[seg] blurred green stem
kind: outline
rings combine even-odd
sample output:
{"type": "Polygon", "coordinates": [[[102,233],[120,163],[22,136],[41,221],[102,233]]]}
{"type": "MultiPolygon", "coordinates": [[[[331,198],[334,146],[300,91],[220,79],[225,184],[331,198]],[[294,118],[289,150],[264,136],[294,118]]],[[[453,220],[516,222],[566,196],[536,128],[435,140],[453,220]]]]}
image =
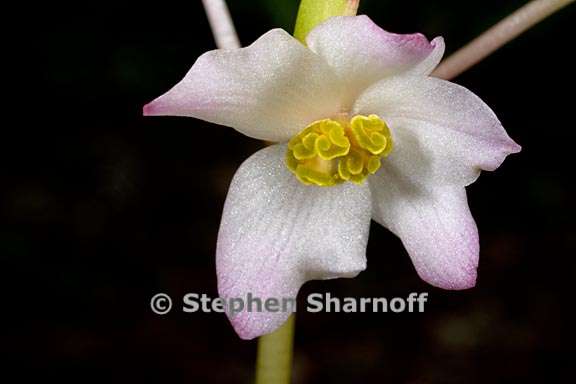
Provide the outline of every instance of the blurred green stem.
{"type": "Polygon", "coordinates": [[[258,349],[256,369],[256,384],[289,384],[291,379],[293,341],[295,317],[293,313],[286,322],[286,323],[274,332],[270,334],[262,336],[258,339],[258,349]]]}
{"type": "Polygon", "coordinates": [[[294,36],[304,44],[307,35],[315,26],[329,18],[335,16],[352,16],[356,14],[360,0],[302,0],[298,12],[295,29],[294,36]]]}
{"type": "MultiPolygon", "coordinates": [[[[258,346],[256,370],[256,384],[290,384],[292,366],[295,314],[292,314],[281,327],[272,333],[261,336],[258,340],[258,346]]],[[[360,0],[302,0],[299,8],[294,35],[298,39],[305,44],[305,39],[308,33],[318,24],[333,16],[352,16],[356,14],[360,0]]]]}

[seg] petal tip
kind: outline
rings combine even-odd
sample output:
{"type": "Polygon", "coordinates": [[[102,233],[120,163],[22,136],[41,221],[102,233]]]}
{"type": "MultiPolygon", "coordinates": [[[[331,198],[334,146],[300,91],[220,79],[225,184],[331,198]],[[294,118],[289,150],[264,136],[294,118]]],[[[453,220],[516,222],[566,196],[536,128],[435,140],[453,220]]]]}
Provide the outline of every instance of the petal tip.
{"type": "Polygon", "coordinates": [[[437,277],[432,279],[423,277],[424,280],[436,287],[448,290],[463,290],[472,288],[476,286],[477,276],[477,262],[475,265],[471,265],[458,269],[452,271],[452,273],[437,277]]]}
{"type": "Polygon", "coordinates": [[[422,279],[432,285],[432,286],[446,290],[463,290],[470,289],[476,286],[477,274],[475,269],[472,271],[467,272],[460,276],[451,278],[439,279],[431,279],[421,276],[422,279]]]}
{"type": "Polygon", "coordinates": [[[237,334],[240,338],[240,339],[245,340],[247,341],[252,340],[262,335],[253,332],[249,330],[238,329],[234,328],[237,334]]]}
{"type": "Polygon", "coordinates": [[[263,334],[259,329],[257,320],[256,322],[250,319],[250,313],[243,311],[237,314],[227,314],[229,321],[237,335],[243,340],[251,340],[263,334]]]}
{"type": "MultiPolygon", "coordinates": [[[[256,338],[276,331],[287,319],[288,315],[279,317],[273,316],[271,318],[269,313],[261,312],[249,312],[245,310],[234,315],[228,315],[229,320],[237,335],[243,340],[252,340],[256,338]]],[[[280,313],[276,313],[276,315],[283,315],[280,313]]]]}
{"type": "Polygon", "coordinates": [[[445,44],[444,38],[442,36],[438,36],[434,38],[430,43],[432,47],[444,46],[445,44]]]}
{"type": "Polygon", "coordinates": [[[143,106],[142,111],[143,116],[153,116],[155,115],[155,111],[154,102],[151,102],[143,106]]]}
{"type": "Polygon", "coordinates": [[[511,145],[509,151],[510,149],[510,154],[515,154],[521,152],[522,148],[519,144],[513,141],[512,141],[511,145]]]}
{"type": "Polygon", "coordinates": [[[461,279],[457,281],[453,281],[450,287],[445,288],[451,290],[464,290],[474,288],[476,285],[477,277],[477,273],[475,267],[474,270],[470,272],[465,276],[461,279]]]}

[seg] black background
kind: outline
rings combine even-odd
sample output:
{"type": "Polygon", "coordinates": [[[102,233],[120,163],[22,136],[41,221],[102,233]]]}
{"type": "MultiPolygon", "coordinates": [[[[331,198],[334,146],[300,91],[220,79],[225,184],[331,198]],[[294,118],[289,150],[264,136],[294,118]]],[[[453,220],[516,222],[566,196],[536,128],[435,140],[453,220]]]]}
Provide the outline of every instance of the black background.
{"type": "MultiPolygon", "coordinates": [[[[164,1],[153,4],[116,2],[57,4],[30,7],[26,22],[7,36],[16,49],[9,62],[19,67],[13,72],[5,72],[5,82],[16,82],[19,88],[8,95],[16,106],[3,109],[3,174],[1,182],[3,223],[0,229],[1,280],[3,285],[1,347],[4,366],[18,369],[18,376],[6,376],[6,382],[20,382],[31,374],[60,382],[249,383],[252,379],[256,343],[239,340],[224,315],[172,313],[157,317],[149,309],[150,296],[163,291],[177,298],[188,291],[216,295],[214,255],[219,220],[227,188],[236,167],[263,144],[226,128],[187,118],[142,118],[141,107],[177,82],[201,53],[215,47],[200,1],[176,2],[164,1]],[[218,142],[219,152],[205,151],[210,142],[218,142]]],[[[307,293],[328,291],[337,296],[405,296],[412,292],[429,292],[430,300],[425,314],[315,314],[300,312],[297,318],[294,382],[474,383],[528,381],[565,382],[572,376],[570,364],[575,247],[574,202],[574,82],[573,35],[574,5],[547,20],[455,80],[475,92],[491,106],[523,151],[510,157],[496,173],[486,173],[468,189],[470,206],[480,228],[481,254],[477,288],[455,293],[432,288],[420,280],[399,240],[378,225],[372,225],[368,250],[369,268],[356,279],[307,283],[300,295],[302,300],[307,293]]],[[[443,35],[449,54],[524,2],[520,1],[363,1],[360,10],[382,27],[393,32],[423,32],[429,37],[443,35]]],[[[293,28],[297,1],[229,1],[230,6],[242,43],[247,45],[272,27],[293,28]]]]}

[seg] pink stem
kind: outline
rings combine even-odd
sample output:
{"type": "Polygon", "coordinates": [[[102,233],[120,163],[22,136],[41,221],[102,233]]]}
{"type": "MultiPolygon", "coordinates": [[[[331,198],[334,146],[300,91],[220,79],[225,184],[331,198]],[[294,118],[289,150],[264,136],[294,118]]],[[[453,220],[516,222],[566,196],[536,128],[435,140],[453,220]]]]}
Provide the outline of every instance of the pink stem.
{"type": "Polygon", "coordinates": [[[232,20],[227,6],[224,0],[202,0],[217,47],[221,49],[232,49],[240,47],[240,43],[232,20]]]}
{"type": "Polygon", "coordinates": [[[453,54],[441,63],[431,75],[445,79],[451,79],[473,66],[505,44],[547,17],[575,0],[533,0],[502,20],[465,46],[453,54]]]}

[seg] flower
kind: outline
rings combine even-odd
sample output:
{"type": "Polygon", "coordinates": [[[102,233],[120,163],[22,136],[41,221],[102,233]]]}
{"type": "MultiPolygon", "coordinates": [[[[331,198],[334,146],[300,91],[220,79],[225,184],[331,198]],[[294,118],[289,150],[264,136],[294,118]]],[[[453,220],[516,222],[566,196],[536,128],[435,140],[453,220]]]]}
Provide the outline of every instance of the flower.
{"type": "MultiPolygon", "coordinates": [[[[225,204],[217,245],[217,270],[219,294],[225,298],[245,298],[248,293],[257,298],[293,298],[306,280],[357,276],[366,266],[366,246],[371,218],[390,230],[402,240],[420,277],[434,286],[449,289],[466,289],[475,285],[479,252],[478,231],[468,207],[465,187],[475,181],[482,170],[495,170],[509,154],[519,152],[520,148],[507,134],[491,109],[470,91],[453,83],[428,76],[443,56],[444,42],[440,36],[430,42],[421,34],[392,34],[381,29],[366,16],[333,17],[313,29],[307,37],[305,46],[281,29],[270,30],[247,48],[210,51],[200,56],[182,81],[165,94],[144,107],[144,115],[166,115],[189,116],[232,127],[250,137],[279,143],[260,150],[243,163],[233,178],[225,204]]],[[[249,339],[276,330],[290,314],[283,312],[250,312],[245,310],[229,317],[240,338],[249,339]]]]}

